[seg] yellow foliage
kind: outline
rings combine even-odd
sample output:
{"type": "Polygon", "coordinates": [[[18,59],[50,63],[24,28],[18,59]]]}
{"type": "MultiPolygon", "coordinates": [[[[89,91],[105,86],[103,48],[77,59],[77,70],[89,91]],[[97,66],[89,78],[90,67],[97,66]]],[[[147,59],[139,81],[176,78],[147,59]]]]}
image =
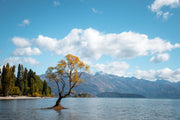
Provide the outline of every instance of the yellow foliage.
{"type": "Polygon", "coordinates": [[[47,75],[46,78],[47,78],[51,81],[53,81],[60,82],[56,85],[61,84],[61,85],[66,83],[60,80],[62,80],[65,74],[68,75],[65,77],[69,77],[69,80],[65,79],[69,82],[70,86],[70,88],[78,85],[82,82],[84,82],[84,80],[79,78],[81,77],[80,76],[82,72],[86,72],[90,73],[90,68],[89,66],[84,64],[85,63],[78,58],[78,57],[71,54],[67,54],[69,55],[66,55],[66,60],[62,60],[57,63],[56,67],[49,67],[47,71],[46,70],[47,75]]]}
{"type": "Polygon", "coordinates": [[[52,67],[47,68],[50,70],[51,70],[55,69],[52,67]]]}
{"type": "Polygon", "coordinates": [[[85,68],[88,73],[90,73],[90,66],[86,66],[85,68]]]}
{"type": "Polygon", "coordinates": [[[20,94],[20,90],[19,87],[16,86],[14,87],[10,90],[10,94],[15,95],[19,95],[20,94]]]}
{"type": "Polygon", "coordinates": [[[65,60],[61,60],[57,66],[59,68],[67,67],[66,66],[67,64],[65,60]]]}
{"type": "Polygon", "coordinates": [[[37,92],[36,92],[31,96],[36,97],[42,97],[40,96],[42,95],[37,92]]]}

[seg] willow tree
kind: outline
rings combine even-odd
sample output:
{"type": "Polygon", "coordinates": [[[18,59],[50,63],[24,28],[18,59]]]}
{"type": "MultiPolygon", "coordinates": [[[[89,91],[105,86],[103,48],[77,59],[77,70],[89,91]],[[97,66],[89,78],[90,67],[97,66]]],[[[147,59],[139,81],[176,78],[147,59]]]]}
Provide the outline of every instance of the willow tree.
{"type": "Polygon", "coordinates": [[[48,80],[54,82],[57,87],[59,95],[59,97],[56,102],[56,104],[52,107],[50,108],[57,110],[65,108],[61,106],[61,100],[66,97],[70,96],[71,92],[72,94],[72,89],[76,86],[78,86],[82,81],[83,83],[83,79],[80,78],[83,73],[86,72],[90,73],[89,66],[85,65],[78,57],[70,54],[69,54],[67,55],[66,56],[66,60],[62,59],[55,67],[49,67],[47,71],[46,72],[47,75],[46,78],[50,79],[48,80]]]}

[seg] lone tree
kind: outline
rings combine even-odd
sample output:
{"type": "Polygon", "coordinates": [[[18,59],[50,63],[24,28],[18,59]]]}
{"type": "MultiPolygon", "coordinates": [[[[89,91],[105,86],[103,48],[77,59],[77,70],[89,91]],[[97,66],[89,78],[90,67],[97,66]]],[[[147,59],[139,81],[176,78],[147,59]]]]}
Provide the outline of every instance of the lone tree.
{"type": "Polygon", "coordinates": [[[62,98],[68,97],[72,93],[72,89],[76,86],[78,86],[82,81],[83,83],[83,79],[80,78],[83,72],[87,72],[90,73],[89,66],[85,65],[78,57],[70,54],[66,55],[66,60],[62,60],[54,67],[49,67],[47,71],[46,72],[47,75],[46,78],[50,79],[48,80],[54,82],[57,87],[59,95],[59,97],[54,106],[49,109],[61,110],[59,109],[63,109],[65,108],[61,106],[61,102],[62,98]]]}

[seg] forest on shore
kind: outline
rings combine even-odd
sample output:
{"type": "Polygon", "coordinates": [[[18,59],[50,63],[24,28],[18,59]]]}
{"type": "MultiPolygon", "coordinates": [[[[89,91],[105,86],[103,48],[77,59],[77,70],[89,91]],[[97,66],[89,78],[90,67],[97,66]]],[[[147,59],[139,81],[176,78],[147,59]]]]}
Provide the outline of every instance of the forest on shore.
{"type": "Polygon", "coordinates": [[[6,66],[5,64],[2,69],[2,71],[0,68],[0,96],[10,96],[8,95],[15,96],[25,96],[42,97],[46,96],[48,97],[52,96],[51,88],[48,85],[46,80],[42,81],[39,76],[37,76],[35,72],[31,69],[28,70],[26,67],[24,69],[23,65],[19,64],[18,67],[17,71],[17,75],[15,75],[16,67],[15,65],[11,66],[10,66],[8,62],[6,66]]]}

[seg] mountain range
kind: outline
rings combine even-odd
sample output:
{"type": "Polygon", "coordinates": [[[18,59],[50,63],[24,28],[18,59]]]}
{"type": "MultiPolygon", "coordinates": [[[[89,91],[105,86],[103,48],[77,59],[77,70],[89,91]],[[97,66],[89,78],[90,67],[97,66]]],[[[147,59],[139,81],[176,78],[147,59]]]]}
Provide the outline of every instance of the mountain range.
{"type": "MultiPolygon", "coordinates": [[[[103,92],[115,92],[133,94],[137,94],[142,95],[148,98],[172,98],[179,99],[180,97],[180,82],[177,82],[175,83],[164,80],[150,81],[142,79],[138,79],[134,77],[121,77],[109,74],[99,72],[94,75],[93,74],[83,73],[81,78],[84,80],[84,83],[82,83],[78,86],[73,89],[75,91],[78,93],[88,93],[94,96],[103,92]]],[[[57,88],[54,88],[52,84],[49,82],[49,84],[51,87],[54,94],[57,95],[57,88]]],[[[46,76],[44,73],[43,75],[39,75],[42,80],[46,80],[48,81],[45,77],[46,76]]]]}

